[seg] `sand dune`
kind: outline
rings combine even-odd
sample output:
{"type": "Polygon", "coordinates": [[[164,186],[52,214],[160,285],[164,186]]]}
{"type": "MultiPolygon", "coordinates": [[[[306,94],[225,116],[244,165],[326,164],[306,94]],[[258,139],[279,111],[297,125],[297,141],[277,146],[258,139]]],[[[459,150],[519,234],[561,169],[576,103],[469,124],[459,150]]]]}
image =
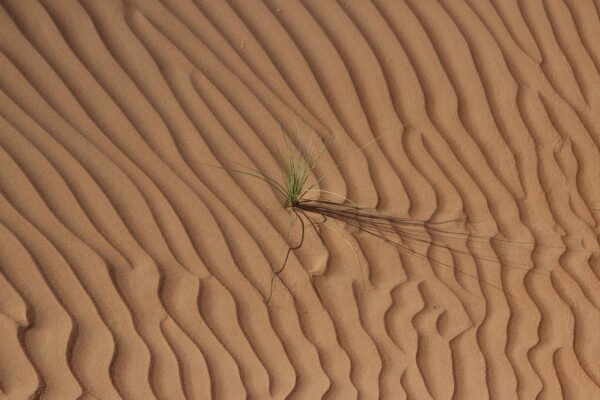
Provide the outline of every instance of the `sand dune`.
{"type": "Polygon", "coordinates": [[[591,0],[537,1],[497,0],[310,1],[202,0],[5,0],[0,5],[0,399],[538,399],[600,399],[600,133],[600,7],[591,0]],[[382,215],[431,222],[417,233],[427,243],[411,243],[417,255],[331,218],[316,232],[307,226],[304,245],[292,252],[267,305],[273,270],[280,266],[289,243],[297,243],[301,233],[297,223],[287,238],[290,215],[272,188],[256,179],[230,170],[244,164],[278,180],[286,145],[284,130],[295,148],[328,145],[311,179],[325,175],[318,185],[382,215]]]}

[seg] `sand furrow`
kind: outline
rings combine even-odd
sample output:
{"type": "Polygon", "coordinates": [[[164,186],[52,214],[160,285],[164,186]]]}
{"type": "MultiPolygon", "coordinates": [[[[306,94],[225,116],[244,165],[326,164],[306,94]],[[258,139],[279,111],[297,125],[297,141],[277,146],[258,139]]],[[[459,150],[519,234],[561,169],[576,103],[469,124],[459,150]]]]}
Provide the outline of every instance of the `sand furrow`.
{"type": "MultiPolygon", "coordinates": [[[[22,334],[23,327],[16,322],[3,315],[0,318],[1,329],[3,340],[0,351],[0,357],[2,368],[0,374],[0,395],[10,398],[26,398],[32,396],[36,391],[39,386],[39,374],[35,369],[26,353],[21,346],[20,338],[22,334]]],[[[8,285],[3,285],[3,289],[6,289],[8,285]]]]}
{"type": "Polygon", "coordinates": [[[439,63],[430,61],[437,59],[428,41],[428,37],[420,25],[414,18],[411,10],[404,4],[399,4],[392,9],[390,3],[377,3],[378,8],[387,21],[397,38],[403,45],[412,66],[413,66],[420,89],[423,93],[425,114],[428,118],[422,124],[415,127],[422,131],[430,154],[446,175],[460,195],[464,212],[476,221],[483,221],[487,219],[481,207],[475,206],[486,203],[483,196],[455,157],[449,156],[448,142],[438,134],[439,127],[436,123],[436,118],[456,109],[456,101],[449,96],[434,95],[438,90],[442,93],[452,92],[446,80],[440,78],[438,74],[442,74],[439,63]],[[400,14],[404,16],[404,20],[399,19],[400,14]]]}
{"type": "Polygon", "coordinates": [[[556,39],[556,44],[560,52],[564,58],[568,63],[573,75],[574,80],[581,96],[584,100],[586,105],[589,105],[591,92],[589,88],[593,88],[598,78],[597,74],[593,74],[587,73],[593,66],[589,64],[590,60],[585,53],[581,51],[581,44],[578,36],[573,37],[573,31],[568,28],[572,28],[568,9],[565,4],[560,5],[548,3],[550,4],[543,4],[543,11],[548,21],[553,34],[556,39]],[[562,20],[557,20],[557,15],[563,16],[562,20]],[[565,46],[567,42],[570,46],[565,46]]]}
{"type": "MultiPolygon", "coordinates": [[[[121,257],[120,260],[117,256],[117,259],[112,261],[112,263],[116,263],[116,265],[122,264],[120,265],[122,265],[127,262],[121,257]]],[[[100,247],[100,251],[102,252],[102,247],[100,247]]],[[[106,249],[106,246],[104,246],[104,249],[106,249]]],[[[94,242],[92,239],[92,243],[94,242]]],[[[90,236],[88,235],[87,235],[88,237],[90,236]]],[[[95,241],[96,243],[98,242],[96,241],[95,241]]],[[[126,266],[125,268],[127,268],[126,266]]],[[[64,202],[63,203],[64,205],[64,202]]],[[[114,256],[113,257],[114,259],[114,256]]]]}
{"type": "MultiPolygon", "coordinates": [[[[109,331],[105,326],[114,331],[100,319],[99,311],[88,296],[75,275],[69,273],[70,267],[51,244],[37,231],[33,229],[21,218],[13,214],[3,214],[3,220],[24,245],[28,246],[31,257],[36,263],[41,273],[48,283],[50,289],[58,298],[62,299],[62,304],[73,317],[73,321],[77,323],[78,334],[73,340],[71,353],[68,358],[73,367],[73,372],[86,387],[89,392],[102,392],[101,388],[108,388],[112,386],[107,375],[110,371],[125,372],[118,367],[130,353],[124,349],[116,358],[112,351],[122,337],[118,332],[114,334],[117,342],[114,342],[109,331]],[[96,354],[96,357],[90,357],[89,354],[96,354]]],[[[139,351],[129,338],[126,342],[131,351],[139,351]]]]}
{"type": "Polygon", "coordinates": [[[598,27],[594,22],[594,17],[598,19],[598,11],[594,2],[589,2],[582,7],[577,7],[577,4],[571,1],[567,1],[565,4],[569,9],[570,14],[574,21],[574,28],[588,57],[590,57],[594,65],[596,72],[600,72],[600,65],[598,52],[600,49],[590,39],[594,34],[598,27]]]}
{"type": "MultiPolygon", "coordinates": [[[[79,242],[68,230],[61,226],[54,216],[47,209],[47,214],[43,216],[38,212],[45,207],[37,207],[37,211],[34,211],[35,201],[16,201],[21,211],[41,232],[45,234],[57,249],[62,252],[70,264],[77,267],[78,278],[83,282],[86,291],[93,290],[90,294],[97,303],[98,309],[103,307],[106,314],[121,314],[117,319],[126,320],[130,313],[113,305],[118,303],[122,298],[118,293],[112,297],[106,297],[98,298],[98,294],[106,285],[114,290],[112,281],[106,269],[106,265],[95,252],[87,247],[84,242],[79,242]],[[89,260],[82,265],[81,256],[74,255],[74,249],[80,246],[86,249],[85,253],[89,260]],[[57,230],[63,236],[54,236],[57,230]],[[72,243],[66,247],[65,243],[72,243]],[[118,299],[115,304],[114,298],[118,299]]],[[[124,339],[120,334],[115,343],[117,355],[119,352],[118,347],[124,343],[132,344],[132,332],[128,331],[124,339]]],[[[9,195],[12,200],[17,199],[21,194],[13,189],[8,193],[4,191],[4,195],[9,195]]],[[[36,196],[31,196],[30,199],[35,199],[36,196]]],[[[7,164],[3,163],[6,170],[7,164]]],[[[138,358],[132,361],[137,362],[138,358]]]]}
{"type": "MultiPolygon", "coordinates": [[[[267,54],[280,70],[285,80],[312,115],[320,121],[323,127],[312,124],[310,120],[305,118],[304,114],[299,114],[303,122],[322,135],[325,128],[337,143],[353,143],[345,134],[335,135],[339,131],[344,129],[336,114],[328,95],[327,80],[323,82],[322,78],[323,59],[318,63],[314,61],[325,54],[324,48],[312,40],[306,42],[296,39],[302,32],[303,26],[296,27],[285,24],[285,20],[280,19],[290,12],[298,12],[293,9],[299,5],[289,4],[292,8],[286,12],[277,3],[268,7],[257,1],[237,1],[232,3],[231,7],[243,21],[260,43],[267,50],[267,54]],[[264,23],[265,18],[272,22],[268,24],[264,23]]],[[[339,159],[343,158],[344,154],[337,146],[330,151],[333,157],[339,159]]],[[[345,175],[349,165],[340,165],[341,172],[345,175]]],[[[363,163],[358,156],[356,163],[363,163]]],[[[322,167],[318,165],[316,171],[321,171],[322,167]]],[[[306,12],[302,7],[301,12],[306,12]]]]}
{"type": "MultiPolygon", "coordinates": [[[[457,156],[461,159],[473,161],[473,165],[468,162],[462,164],[467,171],[477,187],[486,198],[486,202],[495,224],[500,232],[515,241],[529,238],[527,230],[520,222],[514,199],[510,192],[509,188],[501,183],[507,179],[498,179],[492,171],[491,166],[495,170],[506,169],[500,168],[494,152],[485,148],[480,148],[482,142],[477,140],[478,132],[469,104],[482,104],[485,99],[477,99],[476,93],[479,85],[472,83],[466,83],[465,77],[467,73],[460,73],[460,69],[468,69],[464,65],[456,62],[455,54],[448,51],[449,46],[442,46],[441,43],[452,40],[462,42],[462,36],[457,28],[451,35],[444,36],[439,26],[430,21],[435,16],[444,19],[449,23],[453,20],[440,8],[434,7],[430,10],[423,9],[421,5],[412,5],[411,9],[423,25],[432,44],[451,89],[449,96],[455,97],[457,104],[457,113],[453,117],[436,120],[436,127],[446,135],[452,133],[453,141],[459,136],[458,132],[468,133],[459,147],[457,142],[450,144],[457,149],[457,156]],[[491,192],[497,200],[491,201],[491,192]],[[480,167],[474,169],[475,163],[480,167]],[[497,206],[502,203],[502,207],[497,206]]],[[[465,52],[464,56],[468,57],[468,47],[465,52]]],[[[471,70],[471,74],[476,71],[471,70]]]]}
{"type": "Polygon", "coordinates": [[[496,12],[502,23],[511,36],[512,40],[519,46],[521,50],[533,60],[538,63],[542,62],[542,55],[539,46],[536,42],[529,26],[523,16],[523,7],[519,1],[505,1],[491,0],[490,3],[496,12]]]}
{"type": "MultiPolygon", "coordinates": [[[[220,53],[212,53],[202,38],[189,31],[185,25],[181,26],[177,20],[173,21],[173,17],[168,15],[166,21],[163,15],[159,14],[151,7],[146,7],[150,2],[143,2],[138,5],[143,8],[139,10],[132,7],[127,14],[127,20],[133,31],[139,31],[139,24],[143,25],[148,23],[168,39],[178,50],[185,57],[195,66],[212,80],[216,80],[215,84],[231,94],[227,97],[236,98],[240,95],[240,91],[259,95],[251,103],[259,102],[266,105],[266,112],[276,115],[277,120],[287,127],[292,122],[296,123],[297,114],[291,111],[281,100],[265,87],[264,83],[245,73],[239,73],[235,65],[228,68],[230,64],[223,60],[220,53]],[[209,57],[198,58],[198,53],[203,53],[209,57]],[[186,40],[181,41],[181,35],[185,36],[186,40]],[[167,25],[172,29],[164,29],[167,25]]],[[[303,121],[306,117],[306,111],[300,114],[303,121]]]]}
{"type": "MultiPolygon", "coordinates": [[[[323,33],[325,40],[330,43],[334,51],[331,53],[339,62],[338,70],[343,70],[349,79],[349,92],[345,102],[353,101],[346,106],[353,111],[349,117],[338,116],[338,120],[346,120],[344,127],[349,136],[356,137],[355,143],[366,143],[373,138],[362,139],[358,132],[379,132],[374,136],[381,139],[364,148],[363,154],[372,156],[367,171],[375,184],[387,177],[396,176],[398,180],[387,178],[385,187],[378,191],[373,203],[364,203],[365,205],[404,214],[411,205],[406,190],[407,173],[389,161],[390,155],[382,149],[397,147],[397,140],[404,128],[403,122],[394,117],[387,86],[379,64],[368,44],[340,6],[323,6],[322,4],[307,2],[305,8],[323,33]],[[351,52],[347,50],[347,42],[353,42],[355,51],[351,52]],[[346,35],[337,35],[344,30],[346,35]],[[371,121],[382,121],[375,124],[371,121]]],[[[364,192],[365,189],[347,180],[349,185],[348,194],[364,192]]]]}
{"type": "MultiPolygon", "coordinates": [[[[406,152],[402,140],[412,128],[412,123],[403,116],[405,112],[397,107],[396,99],[402,95],[396,82],[405,80],[397,71],[392,68],[390,58],[387,54],[402,51],[391,30],[386,31],[386,36],[378,32],[377,39],[372,32],[377,32],[375,26],[385,26],[385,22],[374,6],[362,7],[358,4],[341,4],[345,13],[360,33],[359,39],[365,41],[365,45],[360,47],[365,59],[370,52],[373,56],[369,63],[363,62],[359,70],[365,70],[358,77],[360,83],[358,87],[374,86],[373,94],[359,96],[366,98],[363,102],[363,108],[368,112],[367,117],[372,131],[379,132],[386,136],[378,141],[384,155],[400,179],[399,188],[406,191],[406,197],[398,198],[396,192],[389,198],[383,198],[378,207],[391,213],[406,213],[417,219],[429,219],[435,208],[435,194],[427,181],[410,161],[410,158],[406,152]],[[364,77],[367,72],[372,73],[381,71],[381,75],[371,85],[364,77]],[[381,91],[383,95],[373,95],[381,91]],[[372,107],[375,103],[379,107],[372,107]]],[[[357,60],[351,60],[355,64],[357,60]]]]}
{"type": "MultiPolygon", "coordinates": [[[[40,290],[31,285],[26,284],[16,267],[20,265],[34,269],[32,262],[26,263],[28,254],[4,225],[1,227],[3,264],[2,268],[8,276],[12,286],[17,288],[26,300],[27,308],[26,326],[18,337],[20,343],[38,374],[39,381],[35,388],[29,388],[30,393],[38,392],[49,398],[53,396],[78,396],[81,392],[81,387],[73,375],[66,358],[69,337],[72,331],[73,324],[72,319],[48,289],[39,274],[30,274],[27,278],[42,280],[36,285],[44,290],[40,290]],[[51,349],[43,345],[51,340],[54,344],[51,349]],[[52,362],[48,361],[48,356],[53,358],[52,362]]],[[[3,363],[10,362],[6,359],[3,363]]]]}
{"type": "Polygon", "coordinates": [[[599,322],[599,317],[587,318],[583,315],[593,315],[597,313],[597,309],[583,299],[579,289],[573,286],[573,282],[566,279],[560,279],[559,274],[551,274],[552,283],[558,294],[567,305],[572,316],[571,320],[573,333],[573,343],[569,346],[563,348],[563,353],[567,353],[575,359],[576,363],[570,362],[569,365],[577,364],[577,373],[582,379],[582,391],[588,393],[598,393],[600,390],[599,373],[595,367],[593,357],[598,354],[598,340],[587,336],[588,329],[595,329],[599,322]],[[564,290],[570,285],[573,287],[568,292],[570,297],[577,297],[577,299],[567,298],[567,290],[564,290]]]}
{"type": "MultiPolygon", "coordinates": [[[[305,85],[294,85],[291,81],[292,75],[283,76],[285,65],[281,65],[276,62],[277,52],[271,52],[264,42],[264,37],[258,39],[257,33],[251,25],[245,23],[242,14],[232,6],[224,2],[206,2],[187,4],[174,1],[169,1],[162,3],[181,21],[192,31],[199,40],[203,40],[215,55],[219,56],[223,61],[237,75],[249,75],[252,70],[254,85],[266,85],[272,93],[279,97],[284,104],[309,125],[314,126],[323,125],[317,114],[305,95],[299,93],[305,85]],[[311,107],[310,112],[306,107],[311,107]]],[[[257,8],[253,7],[251,15],[257,15],[257,8]]]]}

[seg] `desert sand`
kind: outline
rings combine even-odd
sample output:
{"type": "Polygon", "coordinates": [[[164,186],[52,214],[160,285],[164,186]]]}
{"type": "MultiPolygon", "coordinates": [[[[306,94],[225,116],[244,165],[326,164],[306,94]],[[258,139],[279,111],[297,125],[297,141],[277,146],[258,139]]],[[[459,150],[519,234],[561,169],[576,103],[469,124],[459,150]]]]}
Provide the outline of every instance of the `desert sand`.
{"type": "Polygon", "coordinates": [[[558,400],[600,399],[600,4],[591,0],[279,0],[7,0],[0,2],[0,399],[221,399],[558,400]],[[297,154],[308,148],[326,148],[308,180],[321,190],[312,197],[354,202],[376,214],[423,223],[416,239],[403,248],[333,218],[313,227],[306,218],[303,246],[293,251],[281,273],[271,280],[288,248],[301,240],[301,226],[275,189],[256,177],[232,171],[246,166],[280,182],[288,146],[297,154]]]}

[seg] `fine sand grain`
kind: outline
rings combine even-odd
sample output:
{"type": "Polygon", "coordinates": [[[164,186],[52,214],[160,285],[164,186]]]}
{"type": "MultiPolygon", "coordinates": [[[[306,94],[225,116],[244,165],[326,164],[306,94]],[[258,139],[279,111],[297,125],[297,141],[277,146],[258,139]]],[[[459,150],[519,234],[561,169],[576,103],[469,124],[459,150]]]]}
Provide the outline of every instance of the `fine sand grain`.
{"type": "Polygon", "coordinates": [[[0,399],[141,399],[203,399],[520,400],[600,400],[600,5],[592,0],[44,0],[0,0],[0,399]],[[302,248],[292,251],[268,302],[272,273],[301,234],[295,222],[286,245],[290,212],[271,188],[258,179],[231,171],[241,164],[280,180],[279,166],[286,164],[284,130],[296,150],[313,137],[317,146],[332,138],[308,180],[327,174],[318,187],[347,198],[380,215],[429,222],[419,228],[414,255],[356,227],[331,218],[316,232],[308,223],[302,248]]]}

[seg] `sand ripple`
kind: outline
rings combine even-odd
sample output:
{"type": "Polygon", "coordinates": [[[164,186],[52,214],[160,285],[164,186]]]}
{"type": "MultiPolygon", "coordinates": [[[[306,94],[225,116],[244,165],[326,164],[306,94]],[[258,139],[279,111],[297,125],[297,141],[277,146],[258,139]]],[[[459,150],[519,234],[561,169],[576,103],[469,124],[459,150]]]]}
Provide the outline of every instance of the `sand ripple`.
{"type": "Polygon", "coordinates": [[[600,211],[600,92],[600,9],[591,1],[440,0],[368,1],[144,0],[12,0],[0,4],[0,397],[8,399],[540,399],[600,399],[600,258],[598,238],[600,211]],[[298,147],[310,137],[334,138],[314,174],[330,172],[320,186],[387,215],[447,223],[447,228],[461,233],[457,239],[434,230],[421,232],[436,245],[415,246],[423,256],[411,254],[334,221],[318,235],[309,229],[304,246],[292,254],[268,307],[263,300],[269,294],[272,268],[280,263],[286,247],[288,215],[273,192],[253,178],[207,166],[244,164],[278,178],[284,128],[298,147]],[[385,135],[348,160],[346,156],[378,135],[385,135]]]}

